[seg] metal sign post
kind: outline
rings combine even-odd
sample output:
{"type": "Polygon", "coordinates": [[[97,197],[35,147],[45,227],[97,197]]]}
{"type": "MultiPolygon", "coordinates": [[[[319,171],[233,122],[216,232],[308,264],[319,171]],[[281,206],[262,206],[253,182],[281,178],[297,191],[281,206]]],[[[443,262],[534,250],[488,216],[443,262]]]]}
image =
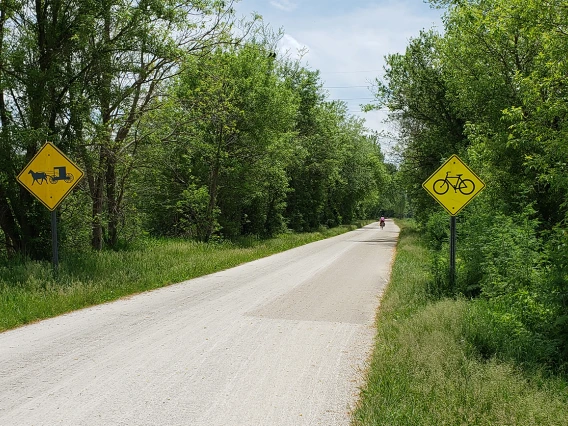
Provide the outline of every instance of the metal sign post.
{"type": "Polygon", "coordinates": [[[55,270],[57,270],[58,266],[58,247],[57,224],[57,217],[56,212],[54,209],[51,213],[51,220],[52,242],[52,263],[55,270]]]}
{"type": "Polygon", "coordinates": [[[450,215],[450,239],[449,244],[450,248],[449,271],[449,278],[451,287],[455,285],[456,275],[456,215],[486,186],[483,182],[457,155],[453,155],[432,174],[422,185],[425,190],[434,198],[439,202],[450,215]]]}
{"type": "Polygon", "coordinates": [[[450,240],[449,242],[450,258],[449,262],[450,284],[453,287],[455,284],[456,273],[455,269],[456,247],[456,216],[450,216],[450,240]]]}

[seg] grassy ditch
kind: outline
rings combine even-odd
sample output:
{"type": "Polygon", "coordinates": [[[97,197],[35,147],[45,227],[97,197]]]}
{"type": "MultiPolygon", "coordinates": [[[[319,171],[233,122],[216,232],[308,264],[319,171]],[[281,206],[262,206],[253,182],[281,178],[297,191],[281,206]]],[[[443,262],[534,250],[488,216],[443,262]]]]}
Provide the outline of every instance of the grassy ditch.
{"type": "Polygon", "coordinates": [[[94,252],[63,256],[58,273],[54,275],[50,263],[25,261],[0,264],[0,332],[24,324],[54,316],[74,310],[110,301],[129,295],[161,287],[236,266],[240,264],[264,257],[302,245],[353,230],[370,222],[366,221],[356,225],[342,226],[311,233],[287,234],[267,240],[254,239],[243,239],[238,242],[206,243],[176,240],[150,240],[140,247],[120,252],[94,252]]]}
{"type": "Polygon", "coordinates": [[[568,425],[568,384],[561,379],[523,370],[510,362],[480,356],[470,330],[480,333],[479,327],[474,327],[480,305],[470,301],[449,299],[434,301],[428,294],[427,289],[430,281],[429,254],[411,222],[402,222],[400,238],[390,284],[383,298],[377,320],[376,346],[370,364],[366,386],[362,389],[361,398],[352,418],[352,426],[381,425],[389,426],[464,425],[568,425]]]}

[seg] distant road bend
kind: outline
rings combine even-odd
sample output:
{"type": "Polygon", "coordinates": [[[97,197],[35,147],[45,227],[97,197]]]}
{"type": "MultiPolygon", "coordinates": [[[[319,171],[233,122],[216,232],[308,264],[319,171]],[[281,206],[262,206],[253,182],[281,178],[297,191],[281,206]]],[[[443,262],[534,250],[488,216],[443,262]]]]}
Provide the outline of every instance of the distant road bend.
{"type": "Polygon", "coordinates": [[[114,302],[78,311],[0,334],[0,425],[91,426],[137,425],[246,426],[348,425],[374,339],[374,316],[388,278],[399,230],[390,219],[382,232],[377,223],[330,239],[320,241],[228,270],[114,302]]]}

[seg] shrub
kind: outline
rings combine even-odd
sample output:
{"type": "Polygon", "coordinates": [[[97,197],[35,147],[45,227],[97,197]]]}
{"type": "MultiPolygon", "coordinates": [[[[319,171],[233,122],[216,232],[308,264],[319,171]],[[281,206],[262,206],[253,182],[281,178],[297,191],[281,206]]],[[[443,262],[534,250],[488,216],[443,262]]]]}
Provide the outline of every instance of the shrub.
{"type": "Polygon", "coordinates": [[[430,248],[434,250],[441,250],[444,244],[448,242],[450,230],[449,224],[450,222],[448,214],[441,211],[440,212],[432,214],[427,221],[425,227],[425,231],[426,239],[430,248]]]}
{"type": "MultiPolygon", "coordinates": [[[[519,313],[523,310],[519,305],[520,297],[504,297],[491,300],[478,299],[470,305],[466,317],[464,330],[466,339],[481,358],[486,359],[497,357],[503,360],[512,361],[519,365],[539,369],[544,366],[552,367],[558,358],[558,346],[556,341],[545,334],[545,330],[538,330],[526,323],[526,319],[519,313]],[[512,299],[516,303],[510,303],[512,299]]],[[[537,312],[533,311],[531,317],[535,317],[537,312]]]]}

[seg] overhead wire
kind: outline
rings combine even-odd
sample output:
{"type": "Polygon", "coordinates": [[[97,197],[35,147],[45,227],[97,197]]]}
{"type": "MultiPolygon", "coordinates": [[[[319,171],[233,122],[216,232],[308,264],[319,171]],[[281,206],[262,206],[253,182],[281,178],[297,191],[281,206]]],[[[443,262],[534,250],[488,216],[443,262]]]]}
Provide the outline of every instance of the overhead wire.
{"type": "Polygon", "coordinates": [[[323,86],[324,89],[332,89],[349,88],[367,88],[372,87],[369,85],[357,85],[353,86],[323,86]]]}
{"type": "MultiPolygon", "coordinates": [[[[356,85],[334,86],[323,86],[322,89],[360,89],[364,88],[371,89],[374,85],[371,83],[363,85],[356,85]]],[[[343,71],[320,71],[320,74],[352,74],[359,73],[380,72],[383,70],[374,69],[372,70],[365,70],[343,71]]],[[[327,100],[332,101],[351,101],[358,100],[371,101],[377,99],[374,97],[354,97],[352,98],[331,98],[327,100]]],[[[374,111],[388,111],[388,108],[382,108],[369,111],[366,112],[361,109],[350,109],[346,113],[353,114],[368,113],[374,111]]]]}
{"type": "Polygon", "coordinates": [[[375,72],[379,72],[384,71],[380,69],[376,69],[374,70],[365,70],[345,71],[318,71],[322,74],[330,74],[349,73],[358,73],[375,72]]]}
{"type": "Polygon", "coordinates": [[[376,98],[372,97],[358,97],[356,98],[334,98],[329,100],[372,100],[376,98]]]}

